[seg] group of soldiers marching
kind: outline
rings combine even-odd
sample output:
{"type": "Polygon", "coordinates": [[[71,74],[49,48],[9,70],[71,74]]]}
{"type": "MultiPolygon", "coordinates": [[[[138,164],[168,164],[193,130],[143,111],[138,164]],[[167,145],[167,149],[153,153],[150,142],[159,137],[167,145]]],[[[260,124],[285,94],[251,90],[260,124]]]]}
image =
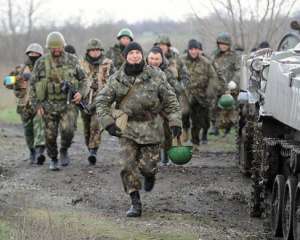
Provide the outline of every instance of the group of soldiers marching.
{"type": "Polygon", "coordinates": [[[164,165],[168,164],[167,150],[171,147],[173,138],[183,142],[192,141],[194,151],[199,151],[200,143],[206,144],[208,131],[212,123],[211,134],[219,135],[219,128],[225,128],[224,135],[228,134],[236,119],[235,106],[223,104],[220,100],[225,94],[235,97],[238,91],[239,57],[231,48],[231,39],[229,33],[221,33],[217,38],[217,48],[212,58],[205,55],[201,43],[193,38],[189,41],[184,55],[180,56],[167,36],[160,36],[151,49],[146,53],[140,44],[135,41],[131,29],[124,28],[117,35],[118,42],[106,51],[98,38],[90,39],[86,45],[85,55],[81,58],[77,57],[75,49],[66,43],[62,33],[52,32],[47,36],[46,47],[50,52],[45,55],[42,47],[35,43],[29,45],[25,53],[28,57],[26,63],[17,67],[10,75],[16,76],[17,82],[9,88],[13,89],[18,101],[17,111],[20,115],[23,123],[27,145],[30,151],[30,164],[43,165],[46,158],[44,153],[45,149],[50,160],[50,170],[55,171],[70,164],[69,150],[77,127],[77,118],[80,111],[83,124],[85,143],[89,152],[87,160],[91,166],[97,163],[97,154],[101,140],[101,134],[105,129],[110,135],[120,138],[121,177],[125,192],[129,194],[131,199],[131,206],[127,213],[127,217],[140,217],[142,212],[140,193],[142,185],[139,175],[144,177],[144,190],[149,192],[153,189],[159,161],[164,165]],[[57,139],[60,133],[60,148],[58,148],[57,139]]]}

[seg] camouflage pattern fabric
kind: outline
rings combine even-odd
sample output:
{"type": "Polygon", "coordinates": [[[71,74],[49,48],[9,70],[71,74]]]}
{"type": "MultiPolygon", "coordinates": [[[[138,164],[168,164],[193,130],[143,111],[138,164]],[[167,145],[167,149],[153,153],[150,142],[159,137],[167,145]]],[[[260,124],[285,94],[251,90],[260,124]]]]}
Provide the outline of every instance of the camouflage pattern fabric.
{"type": "Polygon", "coordinates": [[[121,159],[121,170],[120,174],[125,192],[129,194],[135,191],[139,191],[142,185],[140,179],[140,172],[143,176],[147,176],[147,177],[155,175],[157,173],[158,169],[157,165],[159,161],[159,145],[141,145],[129,139],[123,138],[120,139],[121,151],[120,155],[121,159]]]}
{"type": "Polygon", "coordinates": [[[113,61],[113,65],[114,65],[116,69],[119,69],[125,61],[125,60],[122,54],[123,49],[120,44],[116,44],[110,48],[109,49],[106,54],[107,58],[111,59],[113,61]]]}

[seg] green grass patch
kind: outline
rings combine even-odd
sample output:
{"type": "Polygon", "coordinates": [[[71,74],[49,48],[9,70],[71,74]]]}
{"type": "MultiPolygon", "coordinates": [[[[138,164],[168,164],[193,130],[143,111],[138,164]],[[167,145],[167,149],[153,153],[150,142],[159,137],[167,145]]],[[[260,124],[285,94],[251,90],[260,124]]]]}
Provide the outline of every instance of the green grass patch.
{"type": "Polygon", "coordinates": [[[0,122],[6,123],[10,123],[15,124],[21,123],[21,120],[19,114],[17,114],[16,109],[16,107],[7,107],[9,108],[4,108],[0,110],[0,122]]]}

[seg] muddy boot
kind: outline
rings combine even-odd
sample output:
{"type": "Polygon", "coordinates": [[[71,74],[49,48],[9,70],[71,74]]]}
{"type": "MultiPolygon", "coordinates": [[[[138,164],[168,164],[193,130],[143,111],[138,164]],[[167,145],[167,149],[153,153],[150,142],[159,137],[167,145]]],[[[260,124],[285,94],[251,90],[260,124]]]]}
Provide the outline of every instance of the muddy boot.
{"type": "Polygon", "coordinates": [[[51,171],[59,171],[60,170],[58,164],[58,160],[56,159],[51,159],[50,163],[49,168],[51,171]]]}
{"type": "Polygon", "coordinates": [[[180,137],[181,138],[181,142],[184,143],[188,141],[189,139],[189,129],[183,129],[183,131],[180,137]]]}
{"type": "Polygon", "coordinates": [[[35,164],[36,162],[36,152],[34,148],[31,148],[30,151],[29,156],[30,164],[35,164]]]}
{"type": "Polygon", "coordinates": [[[197,144],[193,144],[193,153],[199,153],[200,151],[200,146],[197,144]]]}
{"type": "Polygon", "coordinates": [[[97,151],[98,149],[96,148],[92,148],[94,149],[89,149],[89,152],[90,154],[88,158],[88,161],[90,165],[95,165],[97,160],[97,151]]]}
{"type": "Polygon", "coordinates": [[[207,134],[207,130],[203,130],[202,134],[201,143],[205,145],[208,143],[207,134]]]}
{"type": "Polygon", "coordinates": [[[145,176],[144,179],[144,189],[146,192],[150,192],[153,188],[155,183],[155,175],[151,176],[145,176]]]}
{"type": "Polygon", "coordinates": [[[61,166],[65,166],[64,167],[69,165],[70,163],[70,159],[68,155],[68,149],[62,148],[60,150],[60,158],[61,166]]]}
{"type": "Polygon", "coordinates": [[[160,161],[162,166],[168,166],[169,162],[169,160],[167,152],[163,149],[161,149],[160,152],[160,161]]]}
{"type": "Polygon", "coordinates": [[[36,147],[36,155],[37,153],[36,157],[37,165],[43,165],[46,159],[46,158],[44,154],[45,147],[43,146],[38,146],[40,147],[36,147]]]}
{"type": "Polygon", "coordinates": [[[130,193],[130,195],[132,204],[128,211],[127,212],[127,217],[140,217],[142,212],[142,206],[140,198],[140,195],[138,191],[137,191],[130,193]]]}

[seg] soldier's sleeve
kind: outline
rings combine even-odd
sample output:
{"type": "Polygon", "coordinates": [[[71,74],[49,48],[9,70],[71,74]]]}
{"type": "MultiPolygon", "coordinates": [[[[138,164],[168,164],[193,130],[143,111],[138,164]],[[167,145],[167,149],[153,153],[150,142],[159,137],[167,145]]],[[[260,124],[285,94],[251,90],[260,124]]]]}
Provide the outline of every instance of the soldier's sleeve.
{"type": "Polygon", "coordinates": [[[37,87],[39,84],[41,87],[41,81],[46,78],[46,73],[45,66],[44,62],[40,59],[38,59],[34,66],[30,80],[30,93],[29,91],[32,106],[36,109],[37,107],[42,105],[42,99],[38,98],[37,87]]]}
{"type": "Polygon", "coordinates": [[[110,67],[109,76],[113,75],[116,71],[116,69],[113,62],[112,62],[110,67]]]}
{"type": "Polygon", "coordinates": [[[75,62],[75,77],[79,82],[79,88],[78,90],[82,97],[86,97],[88,94],[89,90],[87,78],[87,75],[85,71],[81,65],[80,64],[78,60],[78,58],[75,62]]]}
{"type": "Polygon", "coordinates": [[[208,66],[207,71],[208,69],[207,75],[208,73],[209,84],[207,89],[207,93],[209,100],[211,100],[215,97],[217,97],[218,87],[218,81],[219,81],[217,73],[215,69],[212,64],[209,63],[208,66]]]}
{"type": "Polygon", "coordinates": [[[162,110],[168,115],[169,125],[170,126],[182,126],[181,117],[181,112],[179,103],[175,94],[171,89],[169,89],[167,85],[163,83],[163,75],[160,75],[159,78],[162,78],[161,83],[159,86],[159,91],[158,95],[162,103],[162,110]]]}
{"type": "Polygon", "coordinates": [[[241,63],[241,59],[236,53],[235,57],[234,66],[234,75],[232,80],[239,86],[240,84],[240,77],[241,63]]]}
{"type": "Polygon", "coordinates": [[[178,81],[175,74],[173,73],[171,69],[167,69],[165,73],[166,73],[166,77],[167,81],[171,86],[174,90],[177,96],[179,96],[184,90],[183,86],[178,81]]]}
{"type": "Polygon", "coordinates": [[[216,62],[213,62],[212,65],[215,70],[217,75],[216,88],[216,94],[217,96],[221,96],[225,91],[225,79],[222,72],[216,62]]]}
{"type": "Polygon", "coordinates": [[[114,101],[115,101],[116,97],[116,92],[113,86],[112,80],[110,79],[108,83],[105,86],[98,94],[95,101],[96,105],[96,109],[99,120],[102,127],[105,128],[114,123],[115,122],[112,116],[111,111],[111,106],[114,101]]]}
{"type": "Polygon", "coordinates": [[[179,78],[180,80],[184,87],[185,86],[186,86],[188,81],[189,81],[190,78],[188,70],[184,62],[181,58],[178,57],[178,67],[179,65],[178,70],[179,78]]]}

